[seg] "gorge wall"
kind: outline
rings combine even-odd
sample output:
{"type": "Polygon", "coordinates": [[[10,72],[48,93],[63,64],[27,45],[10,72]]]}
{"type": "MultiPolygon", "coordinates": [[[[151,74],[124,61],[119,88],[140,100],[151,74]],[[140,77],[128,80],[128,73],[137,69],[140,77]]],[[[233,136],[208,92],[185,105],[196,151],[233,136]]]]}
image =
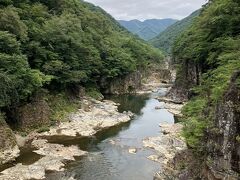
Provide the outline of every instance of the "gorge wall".
{"type": "Polygon", "coordinates": [[[138,71],[133,73],[132,73],[123,77],[120,77],[116,79],[109,81],[104,79],[103,78],[101,82],[102,92],[104,94],[121,94],[132,93],[136,91],[136,90],[141,88],[142,78],[142,74],[138,71]]]}
{"type": "MultiPolygon", "coordinates": [[[[174,163],[170,164],[179,172],[175,174],[175,178],[185,177],[190,178],[194,178],[199,177],[203,179],[208,179],[212,180],[221,179],[230,179],[236,180],[240,178],[240,107],[240,88],[239,84],[240,76],[240,70],[233,73],[231,80],[227,89],[224,93],[221,100],[213,107],[213,113],[207,107],[203,113],[207,119],[209,117],[211,122],[208,127],[204,129],[204,136],[201,138],[202,140],[201,146],[204,152],[199,153],[202,155],[197,155],[188,151],[180,153],[174,158],[174,163]],[[182,161],[185,161],[183,170],[181,169],[182,161]],[[196,166],[200,167],[196,172],[196,166]]],[[[182,71],[186,76],[187,74],[185,83],[188,82],[188,84],[182,84],[177,81],[168,96],[182,100],[188,100],[195,97],[189,95],[192,93],[189,88],[197,85],[196,78],[198,75],[194,67],[191,71],[191,68],[186,71],[182,71]]]]}
{"type": "Polygon", "coordinates": [[[208,171],[205,171],[204,175],[208,177],[208,179],[212,179],[212,177],[219,179],[238,179],[240,171],[240,88],[238,83],[237,85],[237,79],[240,79],[240,71],[233,74],[230,84],[227,90],[224,94],[223,99],[216,107],[214,126],[216,130],[208,132],[207,148],[208,155],[207,166],[208,171]]]}
{"type": "Polygon", "coordinates": [[[176,79],[172,89],[169,91],[167,96],[178,101],[186,101],[192,97],[190,96],[193,96],[191,89],[192,88],[197,85],[199,84],[200,79],[201,71],[198,64],[193,63],[195,62],[189,61],[187,61],[182,64],[181,65],[181,69],[177,71],[176,79]]]}

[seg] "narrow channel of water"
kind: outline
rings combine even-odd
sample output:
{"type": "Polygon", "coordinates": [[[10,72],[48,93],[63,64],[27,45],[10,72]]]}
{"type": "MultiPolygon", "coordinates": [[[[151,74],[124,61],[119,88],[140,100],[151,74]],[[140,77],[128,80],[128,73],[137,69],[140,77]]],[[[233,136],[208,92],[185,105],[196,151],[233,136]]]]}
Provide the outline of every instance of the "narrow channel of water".
{"type": "Polygon", "coordinates": [[[150,95],[130,95],[107,97],[110,99],[121,104],[119,107],[119,111],[133,111],[137,116],[130,122],[117,127],[114,127],[97,134],[95,139],[87,139],[79,141],[80,148],[89,151],[88,155],[79,159],[75,162],[69,164],[64,172],[59,173],[50,173],[47,177],[48,180],[65,180],[69,179],[86,180],[152,180],[155,173],[160,169],[160,165],[147,159],[147,156],[154,154],[150,149],[144,149],[142,146],[142,140],[147,137],[158,135],[160,130],[159,124],[165,122],[174,123],[174,117],[166,110],[156,110],[155,107],[162,105],[159,101],[153,98],[157,95],[164,95],[167,89],[161,88],[158,92],[150,95]],[[129,154],[129,148],[137,148],[137,154],[129,154]]]}

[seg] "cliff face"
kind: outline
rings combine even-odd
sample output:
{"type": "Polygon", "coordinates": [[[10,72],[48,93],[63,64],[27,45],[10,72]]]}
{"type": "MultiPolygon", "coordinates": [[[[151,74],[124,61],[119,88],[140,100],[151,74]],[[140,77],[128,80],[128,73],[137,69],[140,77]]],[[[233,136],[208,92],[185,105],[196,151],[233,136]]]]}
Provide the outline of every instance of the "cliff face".
{"type": "MultiPolygon", "coordinates": [[[[204,137],[207,143],[202,145],[206,147],[204,147],[206,156],[198,161],[204,161],[204,165],[201,165],[202,168],[199,168],[200,172],[194,174],[204,179],[216,180],[217,179],[228,179],[235,180],[239,179],[240,167],[240,86],[239,82],[240,76],[240,71],[236,71],[238,72],[234,72],[228,87],[222,98],[217,104],[213,113],[214,115],[212,118],[213,123],[212,128],[207,131],[204,137]]],[[[189,99],[191,94],[190,87],[193,87],[198,84],[197,78],[199,77],[200,73],[196,70],[196,66],[188,65],[188,69],[184,68],[184,71],[179,72],[185,75],[186,79],[183,81],[187,84],[181,84],[182,82],[177,81],[173,89],[171,90],[169,95],[171,95],[180,99],[189,99]]],[[[195,166],[196,162],[189,162],[187,169],[194,169],[191,167],[195,166]]],[[[180,155],[187,163],[188,158],[184,157],[184,152],[180,155]]],[[[179,168],[175,168],[178,169],[180,175],[184,174],[179,168]]],[[[175,161],[176,165],[181,162],[175,161]]],[[[194,177],[193,173],[190,177],[194,177]]],[[[188,175],[192,173],[187,172],[188,175]]]]}
{"type": "Polygon", "coordinates": [[[186,61],[182,64],[181,65],[181,69],[177,71],[176,79],[172,89],[169,92],[167,96],[171,98],[172,99],[179,101],[186,101],[193,95],[191,91],[191,88],[199,84],[199,78],[201,74],[201,71],[200,66],[191,61],[186,61]]]}
{"type": "Polygon", "coordinates": [[[227,91],[224,95],[222,102],[217,105],[215,115],[215,128],[216,128],[214,132],[210,132],[207,145],[208,153],[209,154],[208,159],[207,167],[208,171],[205,172],[205,176],[207,176],[209,180],[213,177],[217,179],[239,179],[238,175],[240,172],[240,89],[239,85],[236,80],[240,78],[240,70],[239,72],[234,73],[227,91]]]}
{"type": "Polygon", "coordinates": [[[103,94],[123,94],[132,93],[136,91],[138,89],[140,89],[141,85],[142,78],[142,74],[138,71],[130,74],[124,77],[119,78],[109,82],[107,80],[103,79],[102,78],[101,85],[103,94]]]}

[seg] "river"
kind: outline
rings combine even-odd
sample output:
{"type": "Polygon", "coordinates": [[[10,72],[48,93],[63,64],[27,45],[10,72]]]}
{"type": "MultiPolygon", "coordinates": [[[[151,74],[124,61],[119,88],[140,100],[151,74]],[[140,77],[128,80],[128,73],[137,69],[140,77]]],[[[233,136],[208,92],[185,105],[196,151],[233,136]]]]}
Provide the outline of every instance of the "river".
{"type": "Polygon", "coordinates": [[[51,173],[47,175],[47,180],[57,180],[55,179],[64,180],[72,179],[83,180],[152,180],[154,175],[160,168],[160,164],[147,159],[148,156],[155,153],[151,150],[142,147],[142,140],[145,138],[158,135],[160,130],[159,124],[165,122],[174,123],[174,116],[165,109],[157,110],[154,108],[157,106],[162,106],[160,102],[154,98],[156,95],[164,96],[167,90],[164,88],[160,88],[158,92],[147,95],[130,95],[112,96],[106,98],[120,103],[119,111],[133,111],[136,115],[131,122],[123,124],[120,126],[114,127],[99,133],[93,138],[88,138],[72,142],[68,142],[64,144],[77,144],[80,148],[89,152],[88,155],[80,158],[76,161],[67,165],[66,170],[62,172],[51,173]],[[129,153],[129,149],[136,148],[137,150],[136,154],[129,153]]]}

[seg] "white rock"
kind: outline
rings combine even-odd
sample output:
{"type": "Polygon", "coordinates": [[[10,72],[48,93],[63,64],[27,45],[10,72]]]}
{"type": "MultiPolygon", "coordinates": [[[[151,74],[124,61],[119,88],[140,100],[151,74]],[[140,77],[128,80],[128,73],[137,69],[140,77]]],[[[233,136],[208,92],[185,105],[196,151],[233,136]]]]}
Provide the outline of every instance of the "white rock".
{"type": "Polygon", "coordinates": [[[33,164],[38,165],[44,167],[45,170],[50,171],[55,171],[60,172],[58,171],[63,171],[64,169],[65,164],[63,163],[64,161],[65,160],[61,157],[58,158],[50,156],[45,156],[35,163],[33,164]]]}
{"type": "Polygon", "coordinates": [[[0,162],[3,164],[13,161],[19,156],[20,152],[20,151],[17,145],[13,146],[15,147],[10,147],[2,151],[0,151],[0,160],[1,160],[0,162]]]}
{"type": "Polygon", "coordinates": [[[116,145],[116,141],[114,140],[109,140],[109,143],[113,145],[116,145]]]}
{"type": "Polygon", "coordinates": [[[15,134],[17,144],[19,147],[23,147],[25,144],[27,140],[27,137],[24,137],[18,134],[15,134]]]}
{"type": "Polygon", "coordinates": [[[68,161],[74,161],[76,156],[82,156],[86,154],[87,152],[81,150],[76,146],[72,146],[66,147],[62,145],[58,144],[54,144],[48,143],[48,141],[44,139],[36,139],[32,141],[32,146],[38,150],[33,151],[38,154],[45,156],[34,163],[30,165],[26,165],[18,164],[15,166],[10,168],[3,171],[0,176],[0,180],[17,180],[44,179],[45,177],[45,172],[48,171],[62,171],[64,170],[65,162],[68,161]]]}
{"type": "Polygon", "coordinates": [[[130,154],[136,154],[137,153],[137,149],[135,148],[131,148],[128,150],[130,154]]]}
{"type": "Polygon", "coordinates": [[[157,155],[151,155],[147,157],[149,160],[156,162],[161,162],[160,157],[157,155]]]}
{"type": "Polygon", "coordinates": [[[155,137],[150,137],[143,140],[143,146],[149,148],[153,149],[156,151],[157,155],[153,155],[148,157],[150,159],[154,161],[157,161],[163,164],[165,164],[174,157],[176,153],[187,148],[186,142],[184,140],[180,135],[181,131],[183,127],[181,124],[161,124],[160,126],[165,133],[161,133],[159,136],[155,137]]]}
{"type": "Polygon", "coordinates": [[[69,136],[74,137],[78,135],[81,136],[92,136],[101,130],[110,127],[115,126],[121,123],[130,121],[133,114],[129,112],[125,113],[119,113],[117,108],[117,104],[111,101],[105,100],[103,102],[91,99],[89,100],[84,100],[85,103],[91,104],[88,111],[81,109],[78,112],[71,114],[69,118],[69,122],[65,122],[61,123],[58,127],[50,128],[50,130],[51,131],[40,134],[40,136],[69,136]]]}
{"type": "Polygon", "coordinates": [[[35,165],[35,164],[28,166],[20,164],[17,164],[17,165],[11,168],[7,169],[2,172],[3,176],[0,176],[0,179],[3,180],[13,180],[17,179],[19,180],[23,180],[38,179],[36,180],[44,179],[45,177],[45,170],[43,166],[35,165]]]}
{"type": "Polygon", "coordinates": [[[87,152],[80,150],[77,146],[73,146],[65,147],[64,145],[47,143],[47,141],[45,140],[39,139],[41,140],[34,140],[32,143],[33,146],[38,148],[39,149],[34,151],[34,152],[40,155],[47,156],[49,156],[57,158],[61,158],[65,160],[75,161],[73,160],[75,160],[74,156],[81,156],[86,155],[87,152]]]}

